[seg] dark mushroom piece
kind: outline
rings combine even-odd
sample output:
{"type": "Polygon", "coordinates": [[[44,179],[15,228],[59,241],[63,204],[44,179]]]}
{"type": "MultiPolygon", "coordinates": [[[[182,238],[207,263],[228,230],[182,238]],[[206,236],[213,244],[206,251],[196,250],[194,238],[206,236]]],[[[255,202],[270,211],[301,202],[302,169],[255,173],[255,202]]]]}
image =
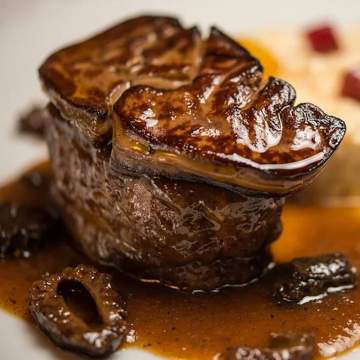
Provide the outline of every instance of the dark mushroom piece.
{"type": "Polygon", "coordinates": [[[19,118],[18,123],[18,132],[31,135],[38,137],[40,139],[44,137],[45,127],[45,123],[48,117],[46,109],[41,106],[35,105],[30,108],[19,118]]]}
{"type": "Polygon", "coordinates": [[[90,266],[80,265],[75,268],[67,268],[61,273],[51,275],[46,273],[41,280],[35,282],[30,290],[29,303],[29,308],[33,317],[42,330],[60,347],[85,354],[92,357],[100,357],[108,355],[117,350],[124,340],[126,335],[126,321],[127,313],[125,300],[114,290],[111,284],[111,276],[100,272],[90,266]],[[79,295],[77,301],[72,301],[73,295],[79,295]]]}
{"type": "Polygon", "coordinates": [[[8,255],[13,255],[17,257],[29,257],[32,249],[39,247],[46,237],[56,225],[58,220],[55,215],[43,208],[28,204],[17,204],[8,202],[0,203],[0,259],[8,255]]]}
{"type": "Polygon", "coordinates": [[[310,360],[314,358],[315,350],[315,343],[313,335],[306,333],[301,334],[295,333],[287,333],[285,334],[271,334],[269,347],[263,349],[243,347],[236,347],[227,349],[224,353],[219,355],[217,359],[220,360],[310,360]]]}
{"type": "Polygon", "coordinates": [[[30,171],[32,172],[27,172],[23,175],[21,177],[20,181],[30,190],[35,190],[43,188],[48,189],[50,186],[50,181],[49,177],[45,176],[41,171],[30,171]]]}
{"type": "Polygon", "coordinates": [[[338,253],[322,255],[317,257],[300,258],[295,259],[290,262],[278,265],[275,270],[276,274],[275,285],[273,291],[273,297],[278,301],[284,303],[296,303],[301,304],[324,297],[328,294],[353,288],[356,283],[356,269],[343,254],[338,253]]]}

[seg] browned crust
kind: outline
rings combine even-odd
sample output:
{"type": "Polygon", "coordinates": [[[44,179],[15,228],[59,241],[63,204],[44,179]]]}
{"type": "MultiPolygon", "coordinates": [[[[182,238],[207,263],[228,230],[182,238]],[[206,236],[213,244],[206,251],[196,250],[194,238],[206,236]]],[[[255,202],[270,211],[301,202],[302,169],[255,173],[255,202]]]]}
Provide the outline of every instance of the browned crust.
{"type": "Polygon", "coordinates": [[[49,56],[39,69],[39,73],[42,84],[52,100],[61,110],[65,119],[72,120],[75,116],[81,124],[77,124],[89,137],[96,139],[103,137],[105,133],[111,130],[111,126],[101,126],[104,122],[108,122],[113,102],[110,95],[113,90],[123,84],[126,88],[127,78],[131,63],[135,58],[138,44],[145,48],[150,44],[157,43],[183,29],[177,19],[169,17],[147,16],[130,19],[84,41],[62,49],[49,56]]]}
{"type": "Polygon", "coordinates": [[[270,77],[265,83],[261,64],[244,48],[217,29],[212,27],[208,38],[203,40],[196,26],[185,30],[176,19],[166,17],[144,16],[126,21],[90,39],[59,51],[48,58],[40,69],[40,77],[52,101],[59,109],[64,117],[94,142],[113,139],[113,168],[131,170],[174,177],[202,180],[231,187],[243,187],[258,191],[277,193],[285,193],[302,187],[314,177],[339,145],[345,133],[345,124],[339,119],[329,116],[312,104],[295,104],[296,94],[291,85],[282,80],[270,77]],[[124,135],[142,145],[145,150],[139,163],[135,164],[138,155],[131,148],[125,149],[119,137],[124,135]],[[217,166],[233,172],[233,180],[214,178],[217,166]],[[211,165],[215,169],[212,173],[205,171],[200,174],[192,168],[211,165]],[[152,155],[158,151],[170,156],[170,160],[160,163],[157,157],[152,155]],[[179,161],[174,165],[171,160],[174,155],[188,162],[184,168],[179,161]]]}

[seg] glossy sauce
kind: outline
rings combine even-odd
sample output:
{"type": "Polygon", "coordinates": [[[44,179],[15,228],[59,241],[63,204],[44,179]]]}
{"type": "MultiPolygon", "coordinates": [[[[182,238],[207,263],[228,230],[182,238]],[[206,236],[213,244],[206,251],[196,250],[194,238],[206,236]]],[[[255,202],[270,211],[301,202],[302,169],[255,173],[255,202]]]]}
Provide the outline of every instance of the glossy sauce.
{"type": "MultiPolygon", "coordinates": [[[[180,293],[157,285],[141,284],[122,275],[114,273],[114,284],[128,299],[129,320],[132,329],[128,345],[142,348],[175,359],[212,359],[214,355],[229,346],[254,346],[259,347],[266,346],[270,332],[300,331],[314,331],[318,346],[318,357],[329,357],[354,347],[360,340],[360,287],[343,293],[334,294],[320,301],[300,306],[279,306],[272,302],[270,294],[271,285],[266,277],[257,283],[245,288],[228,288],[218,293],[189,295],[180,293]]],[[[346,208],[297,207],[287,205],[283,213],[284,231],[279,241],[275,242],[274,251],[276,260],[283,261],[302,256],[315,255],[337,251],[343,252],[360,270],[360,209],[346,208]]],[[[31,321],[27,308],[27,291],[32,282],[40,277],[42,273],[60,271],[66,266],[87,262],[83,257],[72,248],[69,237],[65,239],[48,239],[48,243],[42,249],[35,251],[29,259],[8,259],[0,262],[0,306],[16,316],[31,321]]],[[[25,180],[21,180],[3,187],[0,191],[0,199],[33,202],[47,202],[47,192],[31,189],[25,180]]],[[[43,165],[36,169],[50,177],[47,165],[43,165]]]]}

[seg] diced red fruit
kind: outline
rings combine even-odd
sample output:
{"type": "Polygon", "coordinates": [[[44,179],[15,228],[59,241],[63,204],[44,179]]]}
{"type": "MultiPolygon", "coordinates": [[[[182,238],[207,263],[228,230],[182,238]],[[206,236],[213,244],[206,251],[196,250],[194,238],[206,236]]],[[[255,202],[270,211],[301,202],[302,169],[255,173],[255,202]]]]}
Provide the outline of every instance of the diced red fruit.
{"type": "Polygon", "coordinates": [[[344,76],[342,90],[342,95],[348,97],[350,97],[359,101],[360,101],[360,68],[347,72],[344,76]]]}
{"type": "Polygon", "coordinates": [[[306,34],[309,41],[314,51],[322,53],[327,53],[332,52],[338,50],[339,46],[336,33],[334,28],[328,24],[324,26],[316,27],[309,30],[306,34]]]}

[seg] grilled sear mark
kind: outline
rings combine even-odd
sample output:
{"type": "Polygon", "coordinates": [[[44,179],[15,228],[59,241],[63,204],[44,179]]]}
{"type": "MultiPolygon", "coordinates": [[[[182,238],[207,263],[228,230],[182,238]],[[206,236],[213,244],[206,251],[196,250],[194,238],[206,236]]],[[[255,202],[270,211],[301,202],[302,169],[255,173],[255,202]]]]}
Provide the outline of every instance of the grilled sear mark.
{"type": "Polygon", "coordinates": [[[90,266],[80,265],[75,268],[66,268],[62,273],[50,275],[46,273],[41,280],[35,282],[32,286],[29,297],[29,308],[33,317],[40,327],[58,346],[85,354],[89,356],[96,357],[108,355],[117,350],[124,340],[126,335],[126,322],[127,312],[125,302],[111,286],[111,277],[98,271],[90,266]]]}
{"type": "Polygon", "coordinates": [[[275,269],[276,275],[273,296],[276,300],[282,303],[297,303],[301,304],[321,298],[329,294],[347,289],[353,288],[356,283],[356,270],[344,255],[339,253],[334,253],[311,258],[298,258],[288,263],[281,264],[275,269]]]}

